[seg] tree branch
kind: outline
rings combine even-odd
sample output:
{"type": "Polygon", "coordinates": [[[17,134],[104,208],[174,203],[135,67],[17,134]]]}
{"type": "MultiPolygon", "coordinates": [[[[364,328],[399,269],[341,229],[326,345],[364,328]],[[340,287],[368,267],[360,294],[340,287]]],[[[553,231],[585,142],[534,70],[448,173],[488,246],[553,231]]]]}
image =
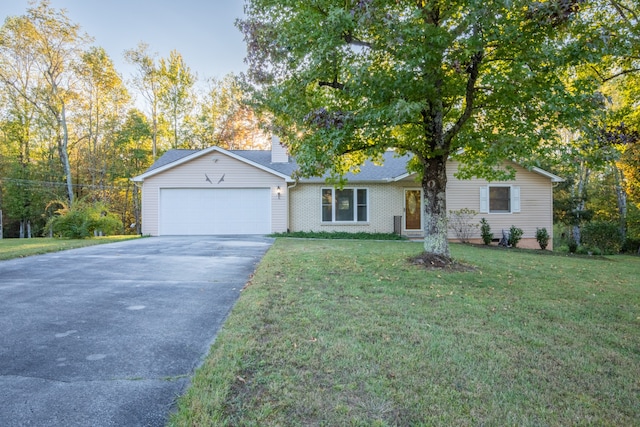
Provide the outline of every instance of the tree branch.
{"type": "Polygon", "coordinates": [[[353,36],[354,35],[350,32],[345,32],[342,37],[346,43],[351,45],[363,47],[372,48],[372,44],[359,39],[353,36]]]}
{"type": "Polygon", "coordinates": [[[445,146],[449,146],[452,140],[457,134],[465,123],[472,115],[474,108],[474,103],[476,92],[475,86],[479,76],[479,68],[484,56],[483,51],[481,50],[473,55],[470,63],[467,69],[469,73],[466,88],[465,105],[465,109],[452,128],[449,129],[444,135],[444,140],[445,146]]]}
{"type": "Polygon", "coordinates": [[[595,66],[591,65],[590,66],[590,67],[594,72],[599,79],[603,82],[605,81],[605,77],[603,76],[602,75],[595,66]]]}
{"type": "Polygon", "coordinates": [[[640,68],[634,68],[623,70],[619,72],[607,77],[602,75],[594,66],[591,66],[592,70],[596,73],[597,77],[601,80],[602,83],[605,83],[616,78],[624,75],[633,73],[638,72],[640,72],[640,68]]]}
{"type": "Polygon", "coordinates": [[[638,72],[640,72],[640,68],[632,68],[634,69],[630,69],[624,70],[611,76],[604,81],[605,82],[606,82],[620,76],[627,74],[638,72]]]}
{"type": "Polygon", "coordinates": [[[634,12],[634,11],[627,7],[623,5],[619,2],[615,0],[610,0],[610,2],[614,8],[615,8],[618,13],[627,23],[627,24],[631,24],[630,20],[629,19],[625,13],[625,11],[632,16],[635,21],[638,21],[638,17],[634,12]]]}
{"type": "Polygon", "coordinates": [[[341,83],[337,81],[337,77],[334,77],[333,81],[330,82],[326,81],[319,81],[318,84],[320,86],[327,86],[336,89],[340,90],[344,90],[344,84],[341,83]]]}

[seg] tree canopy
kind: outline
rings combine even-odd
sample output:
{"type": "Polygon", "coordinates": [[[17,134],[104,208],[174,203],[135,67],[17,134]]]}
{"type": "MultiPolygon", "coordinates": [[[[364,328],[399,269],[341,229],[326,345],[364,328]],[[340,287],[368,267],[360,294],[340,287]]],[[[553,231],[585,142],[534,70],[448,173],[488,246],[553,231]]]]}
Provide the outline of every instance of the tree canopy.
{"type": "Polygon", "coordinates": [[[80,24],[71,21],[65,11],[52,8],[49,0],[31,1],[24,15],[6,17],[0,28],[0,218],[6,227],[0,229],[7,236],[27,237],[49,233],[48,220],[56,213],[59,200],[73,212],[75,201],[82,207],[93,204],[112,209],[128,228],[119,232],[140,230],[140,203],[138,190],[129,179],[147,169],[156,157],[171,148],[204,148],[218,143],[246,147],[249,138],[258,146],[258,126],[252,111],[241,102],[243,95],[233,76],[226,78],[229,84],[212,86],[200,94],[196,89],[196,79],[178,51],[171,51],[167,58],[156,57],[144,42],[126,52],[125,58],[136,66],[136,75],[125,78],[116,68],[112,59],[102,47],[91,45],[92,39],[83,33],[80,24]]]}
{"type": "Polygon", "coordinates": [[[600,104],[595,91],[599,83],[595,76],[583,73],[585,68],[625,47],[616,35],[615,5],[600,1],[578,0],[554,0],[543,2],[516,0],[467,0],[451,1],[429,0],[320,0],[303,3],[291,0],[247,0],[246,19],[237,22],[248,43],[249,78],[256,89],[255,102],[274,117],[274,129],[298,160],[303,175],[319,175],[330,169],[336,177],[391,148],[413,156],[412,170],[419,174],[423,188],[425,252],[449,256],[446,234],[446,160],[456,154],[465,165],[460,176],[507,177],[511,171],[501,168],[501,159],[527,160],[531,153],[555,147],[559,127],[576,127],[600,104]]]}

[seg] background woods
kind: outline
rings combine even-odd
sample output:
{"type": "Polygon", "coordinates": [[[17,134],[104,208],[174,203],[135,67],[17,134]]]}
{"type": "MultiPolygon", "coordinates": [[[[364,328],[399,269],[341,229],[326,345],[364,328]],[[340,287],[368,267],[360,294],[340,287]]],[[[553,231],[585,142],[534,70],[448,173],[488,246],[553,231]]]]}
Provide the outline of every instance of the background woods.
{"type": "Polygon", "coordinates": [[[230,75],[198,84],[198,79],[176,50],[167,57],[158,57],[144,44],[133,47],[124,54],[127,61],[136,67],[132,76],[123,76],[102,47],[92,45],[92,38],[83,32],[80,25],[70,21],[64,10],[56,10],[45,0],[31,5],[24,15],[7,17],[0,30],[0,208],[4,237],[30,237],[50,234],[48,222],[58,211],[83,206],[97,207],[122,221],[121,233],[139,233],[140,202],[138,189],[129,179],[147,169],[160,154],[171,148],[201,148],[216,145],[226,148],[262,148],[266,142],[253,113],[244,103],[237,76],[230,75]]]}
{"type": "MultiPolygon", "coordinates": [[[[261,0],[246,1],[246,14],[236,23],[247,43],[247,75],[199,79],[177,50],[162,58],[142,42],[122,54],[134,71],[123,76],[108,53],[62,11],[52,8],[48,0],[33,2],[23,15],[7,17],[0,29],[0,209],[4,237],[48,236],[52,218],[59,210],[96,209],[122,222],[120,232],[139,233],[140,218],[139,190],[129,179],[141,173],[170,148],[200,149],[215,145],[231,149],[268,148],[258,112],[265,115],[298,160],[303,174],[321,173],[332,168],[337,177],[368,157],[375,158],[388,148],[416,154],[415,168],[440,189],[426,203],[437,198],[447,183],[428,173],[437,170],[443,159],[464,149],[468,175],[497,176],[510,173],[496,168],[502,158],[516,159],[524,165],[539,166],[566,179],[555,191],[555,219],[567,241],[580,241],[582,228],[591,223],[615,223],[622,237],[633,243],[640,238],[640,108],[640,26],[637,2],[630,0],[587,0],[456,2],[317,1],[312,5],[297,2],[261,0]]],[[[442,207],[433,206],[433,229],[442,231],[442,207]]],[[[434,241],[430,250],[448,252],[443,242],[434,241]]]]}

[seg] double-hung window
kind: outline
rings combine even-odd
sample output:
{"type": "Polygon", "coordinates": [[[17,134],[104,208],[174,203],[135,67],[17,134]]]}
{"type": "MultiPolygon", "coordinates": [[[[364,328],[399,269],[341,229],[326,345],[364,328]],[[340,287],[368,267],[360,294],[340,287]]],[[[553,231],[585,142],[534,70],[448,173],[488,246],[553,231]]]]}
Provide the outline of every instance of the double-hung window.
{"type": "Polygon", "coordinates": [[[322,222],[368,222],[368,193],[367,189],[361,188],[345,188],[341,189],[331,188],[322,188],[322,222]]]}
{"type": "Polygon", "coordinates": [[[508,185],[490,185],[486,186],[480,187],[480,213],[515,213],[520,212],[520,187],[508,185]]]}

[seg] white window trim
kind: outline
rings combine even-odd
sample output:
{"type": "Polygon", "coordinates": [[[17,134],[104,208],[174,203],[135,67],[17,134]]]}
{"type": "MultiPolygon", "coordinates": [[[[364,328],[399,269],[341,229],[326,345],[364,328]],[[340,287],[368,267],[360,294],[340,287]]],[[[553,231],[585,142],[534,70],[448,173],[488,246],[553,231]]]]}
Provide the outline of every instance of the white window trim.
{"type": "Polygon", "coordinates": [[[368,187],[345,187],[341,189],[337,189],[334,187],[321,187],[320,196],[321,203],[320,204],[320,218],[322,224],[347,224],[351,225],[356,224],[368,224],[370,221],[370,192],[368,187]],[[353,190],[354,198],[353,197],[354,209],[354,219],[350,221],[341,220],[341,221],[336,220],[336,211],[335,194],[336,190],[353,190]],[[331,208],[331,221],[327,221],[323,220],[323,210],[322,195],[325,190],[331,190],[332,199],[331,208]],[[358,221],[358,205],[357,201],[358,194],[358,190],[366,190],[366,221],[358,221]]]}
{"type": "Polygon", "coordinates": [[[521,212],[521,197],[520,186],[505,184],[498,184],[494,185],[480,186],[480,213],[494,215],[501,215],[519,213],[521,212]],[[490,187],[510,187],[510,208],[511,208],[510,212],[490,212],[490,187]]]}

